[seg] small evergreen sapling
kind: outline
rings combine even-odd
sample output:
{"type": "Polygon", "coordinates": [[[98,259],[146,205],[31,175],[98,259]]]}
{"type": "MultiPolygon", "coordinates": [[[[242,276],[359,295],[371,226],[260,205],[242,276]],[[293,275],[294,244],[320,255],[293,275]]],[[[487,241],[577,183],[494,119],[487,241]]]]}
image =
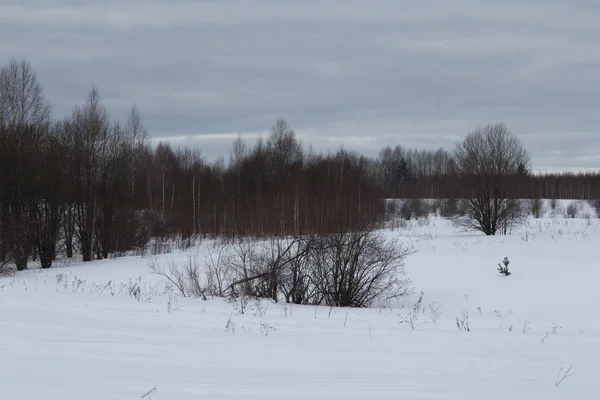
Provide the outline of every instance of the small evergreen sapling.
{"type": "Polygon", "coordinates": [[[508,270],[508,266],[510,262],[508,258],[509,257],[504,257],[503,261],[501,262],[505,265],[503,267],[499,262],[498,264],[499,266],[498,271],[502,274],[506,276],[510,275],[512,273],[508,270]]]}

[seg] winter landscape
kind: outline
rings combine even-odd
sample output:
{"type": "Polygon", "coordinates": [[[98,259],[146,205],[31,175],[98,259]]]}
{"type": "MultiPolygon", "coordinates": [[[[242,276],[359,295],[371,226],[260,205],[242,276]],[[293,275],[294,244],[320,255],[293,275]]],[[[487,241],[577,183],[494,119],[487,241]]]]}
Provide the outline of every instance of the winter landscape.
{"type": "Polygon", "coordinates": [[[598,245],[600,241],[599,27],[600,3],[587,0],[456,1],[340,0],[87,1],[2,0],[0,10],[0,400],[234,400],[393,400],[600,399],[600,342],[598,245]]]}
{"type": "Polygon", "coordinates": [[[174,249],[170,254],[134,256],[85,264],[78,262],[60,264],[50,270],[25,271],[0,280],[0,378],[4,399],[131,399],[143,397],[150,399],[244,398],[343,399],[592,399],[600,392],[598,352],[600,348],[600,324],[597,315],[599,273],[593,261],[600,228],[594,209],[579,201],[576,218],[568,218],[565,211],[570,201],[558,201],[554,210],[549,207],[539,219],[530,215],[525,224],[507,235],[489,236],[457,231],[448,220],[434,215],[411,220],[383,230],[384,236],[398,238],[416,251],[405,258],[405,272],[410,281],[411,294],[364,309],[298,305],[272,301],[208,299],[183,297],[150,269],[153,263],[185,265],[191,258],[206,266],[222,247],[208,239],[187,250],[174,249]],[[504,257],[509,257],[511,276],[501,275],[497,270],[504,257]]]}

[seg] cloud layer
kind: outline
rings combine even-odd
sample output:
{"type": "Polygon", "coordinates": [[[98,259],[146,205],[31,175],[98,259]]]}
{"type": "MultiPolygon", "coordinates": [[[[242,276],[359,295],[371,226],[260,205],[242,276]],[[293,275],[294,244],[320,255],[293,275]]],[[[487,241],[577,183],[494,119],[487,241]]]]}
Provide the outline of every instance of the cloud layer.
{"type": "Polygon", "coordinates": [[[153,2],[128,0],[86,1],[64,0],[47,1],[15,0],[0,3],[0,61],[25,56],[33,64],[58,117],[68,114],[74,105],[83,101],[92,84],[97,85],[108,108],[115,117],[124,118],[132,105],[138,104],[152,137],[200,147],[210,160],[227,153],[238,132],[252,140],[281,117],[287,119],[305,143],[326,151],[340,146],[374,156],[384,145],[450,149],[464,134],[488,122],[505,122],[530,150],[535,169],[548,170],[600,168],[600,52],[600,2],[589,0],[429,0],[413,1],[315,0],[293,1],[269,0],[166,0],[153,2]]]}

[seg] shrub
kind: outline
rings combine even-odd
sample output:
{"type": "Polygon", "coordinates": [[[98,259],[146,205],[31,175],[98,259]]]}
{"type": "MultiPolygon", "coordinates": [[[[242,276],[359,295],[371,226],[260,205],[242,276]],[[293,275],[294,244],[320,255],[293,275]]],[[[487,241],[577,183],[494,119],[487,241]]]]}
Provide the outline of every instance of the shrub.
{"type": "Polygon", "coordinates": [[[16,268],[13,264],[7,261],[4,261],[0,260],[0,277],[3,276],[9,276],[14,274],[16,268]]]}
{"type": "Polygon", "coordinates": [[[530,204],[529,206],[531,214],[536,218],[540,218],[543,213],[544,205],[543,201],[539,198],[535,198],[531,200],[530,199],[530,204]]]}
{"type": "Polygon", "coordinates": [[[184,297],[201,298],[207,301],[206,293],[206,289],[201,275],[202,273],[198,260],[193,255],[189,255],[185,264],[181,266],[171,263],[168,268],[161,267],[155,259],[150,264],[151,272],[166,279],[171,289],[177,292],[184,297]]]}
{"type": "Polygon", "coordinates": [[[283,298],[288,303],[338,306],[367,307],[377,300],[385,301],[406,294],[408,290],[408,283],[403,270],[403,259],[413,251],[403,246],[396,240],[389,240],[373,226],[359,231],[347,231],[333,234],[291,237],[275,237],[265,241],[257,242],[239,240],[224,244],[218,251],[208,254],[202,270],[197,259],[191,256],[183,267],[172,264],[167,269],[163,268],[154,260],[150,267],[153,272],[165,278],[174,291],[185,297],[206,298],[206,294],[230,297],[233,301],[244,298],[267,298],[277,301],[283,298]]]}
{"type": "Polygon", "coordinates": [[[571,202],[570,202],[566,209],[567,217],[570,218],[576,218],[580,210],[580,206],[577,202],[573,201],[571,202]]]}
{"type": "Polygon", "coordinates": [[[419,199],[405,199],[400,207],[400,216],[406,220],[409,220],[413,218],[418,218],[423,217],[427,215],[427,208],[423,200],[419,199]]]}
{"type": "Polygon", "coordinates": [[[408,280],[404,279],[403,264],[404,258],[412,253],[412,249],[403,247],[396,240],[387,240],[378,232],[373,229],[369,229],[359,232],[339,233],[319,238],[312,255],[313,265],[313,279],[322,303],[332,306],[349,307],[366,307],[376,300],[390,299],[405,295],[408,291],[408,280]]]}
{"type": "Polygon", "coordinates": [[[589,200],[588,202],[592,209],[593,208],[595,211],[597,216],[600,217],[600,199],[595,199],[597,200],[589,200]]]}
{"type": "Polygon", "coordinates": [[[241,242],[234,244],[228,263],[235,276],[235,281],[229,285],[227,290],[231,296],[235,297],[244,295],[256,298],[268,298],[278,301],[281,295],[287,303],[306,304],[317,303],[310,261],[311,252],[314,251],[315,237],[307,236],[299,236],[294,238],[273,237],[267,241],[259,243],[241,242]]]}
{"type": "Polygon", "coordinates": [[[439,215],[445,218],[449,218],[455,216],[459,214],[459,201],[455,198],[451,198],[449,199],[444,199],[439,201],[438,204],[439,215]]]}
{"type": "Polygon", "coordinates": [[[206,250],[205,254],[206,276],[206,281],[207,295],[223,297],[226,294],[223,292],[231,279],[231,272],[227,262],[227,246],[222,245],[218,247],[218,249],[211,248],[206,250]]]}

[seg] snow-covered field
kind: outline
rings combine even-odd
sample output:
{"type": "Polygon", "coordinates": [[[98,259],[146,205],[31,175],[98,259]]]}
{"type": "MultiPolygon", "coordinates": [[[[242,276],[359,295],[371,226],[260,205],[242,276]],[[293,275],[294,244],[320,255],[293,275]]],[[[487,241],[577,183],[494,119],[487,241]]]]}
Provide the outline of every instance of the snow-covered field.
{"type": "MultiPolygon", "coordinates": [[[[548,216],[531,220],[507,236],[486,237],[478,234],[456,232],[446,220],[435,218],[411,222],[404,228],[388,232],[414,245],[417,251],[406,259],[406,270],[414,293],[387,307],[367,309],[346,309],[278,304],[270,302],[252,303],[245,314],[240,314],[236,305],[220,299],[194,300],[163,294],[164,283],[148,271],[149,258],[131,257],[26,272],[0,279],[0,399],[82,400],[137,399],[163,400],[206,399],[314,399],[475,399],[600,399],[600,305],[598,249],[600,245],[600,224],[595,215],[572,219],[548,216]],[[497,265],[505,257],[509,257],[512,276],[499,276],[497,265]],[[420,293],[424,292],[415,320],[412,314],[420,293]],[[138,295],[130,288],[141,287],[138,295]]],[[[177,252],[159,257],[164,260],[184,257],[177,252]]]]}

